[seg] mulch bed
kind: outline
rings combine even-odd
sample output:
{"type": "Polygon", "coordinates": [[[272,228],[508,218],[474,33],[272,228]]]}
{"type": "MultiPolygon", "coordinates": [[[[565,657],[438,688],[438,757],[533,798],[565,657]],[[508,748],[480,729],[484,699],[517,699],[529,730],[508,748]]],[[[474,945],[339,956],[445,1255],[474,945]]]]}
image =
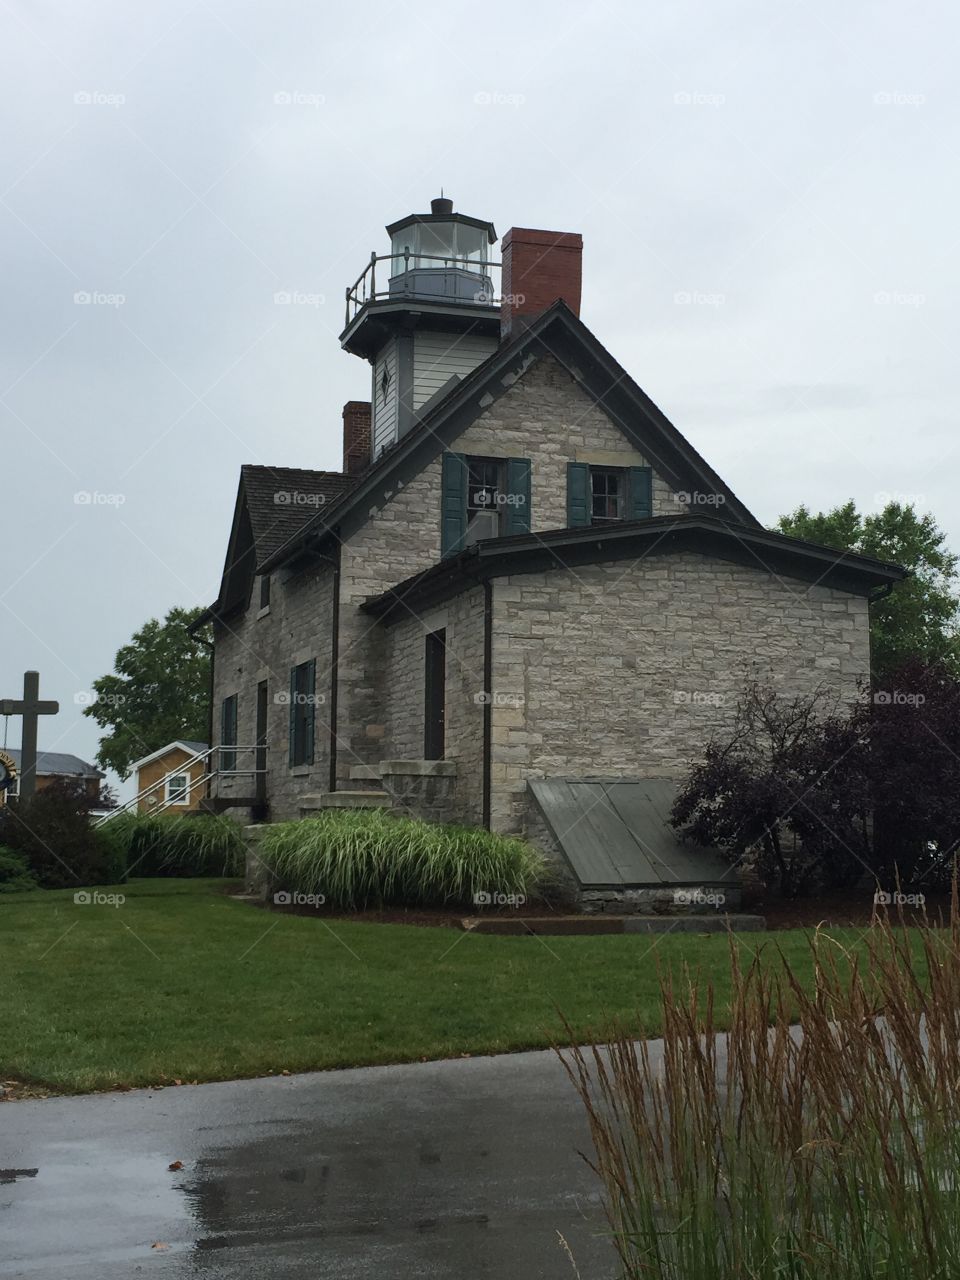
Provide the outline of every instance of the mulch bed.
{"type": "MultiPolygon", "coordinates": [[[[764,916],[769,930],[814,929],[819,925],[866,928],[875,914],[872,891],[860,889],[839,891],[828,896],[787,900],[760,887],[744,888],[741,912],[764,916]]],[[[269,910],[332,921],[337,920],[354,923],[399,924],[421,927],[461,928],[465,916],[493,919],[544,918],[573,915],[569,907],[527,903],[520,908],[468,909],[458,911],[440,908],[389,908],[352,912],[293,905],[279,907],[248,897],[253,904],[269,910]]],[[[949,921],[950,897],[948,893],[926,894],[926,920],[934,924],[949,921]]],[[[924,912],[913,907],[903,907],[903,920],[907,925],[923,923],[924,912]]],[[[895,907],[886,908],[892,923],[899,923],[900,911],[895,907]]],[[[596,920],[597,916],[584,913],[584,920],[596,920]]]]}

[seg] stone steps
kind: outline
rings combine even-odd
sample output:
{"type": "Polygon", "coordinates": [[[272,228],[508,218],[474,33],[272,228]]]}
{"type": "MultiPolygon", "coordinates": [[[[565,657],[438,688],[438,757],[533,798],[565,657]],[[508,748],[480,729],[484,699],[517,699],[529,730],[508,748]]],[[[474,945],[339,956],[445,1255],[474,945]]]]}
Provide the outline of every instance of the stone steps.
{"type": "Polygon", "coordinates": [[[358,789],[308,794],[301,797],[299,806],[301,817],[308,816],[319,811],[334,809],[349,809],[353,810],[374,809],[388,809],[393,807],[393,799],[386,791],[358,789]]]}

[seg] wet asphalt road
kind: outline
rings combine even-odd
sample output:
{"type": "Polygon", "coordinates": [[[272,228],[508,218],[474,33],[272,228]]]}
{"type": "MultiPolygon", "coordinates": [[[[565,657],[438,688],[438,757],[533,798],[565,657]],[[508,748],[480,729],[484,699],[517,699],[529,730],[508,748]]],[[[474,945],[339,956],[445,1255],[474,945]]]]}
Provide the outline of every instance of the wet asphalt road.
{"type": "Polygon", "coordinates": [[[167,1280],[238,1280],[377,1277],[381,1280],[429,1280],[434,1277],[495,1277],[499,1280],[574,1280],[576,1273],[559,1244],[559,1232],[568,1241],[583,1280],[610,1280],[617,1271],[599,1205],[598,1184],[577,1152],[591,1149],[581,1106],[552,1052],[324,1073],[148,1091],[0,1104],[0,1276],[48,1280],[123,1280],[142,1275],[167,1280]],[[184,1161],[182,1171],[167,1170],[174,1160],[184,1161]]]}

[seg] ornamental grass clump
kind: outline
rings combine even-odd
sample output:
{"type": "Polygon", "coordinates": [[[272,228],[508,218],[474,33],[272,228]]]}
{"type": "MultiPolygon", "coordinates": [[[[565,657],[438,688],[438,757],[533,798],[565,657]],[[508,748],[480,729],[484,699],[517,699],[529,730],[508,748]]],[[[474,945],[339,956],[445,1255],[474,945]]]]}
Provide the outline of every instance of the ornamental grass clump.
{"type": "Polygon", "coordinates": [[[521,839],[501,836],[479,829],[436,824],[375,811],[330,811],[313,818],[273,825],[265,831],[259,851],[263,862],[286,889],[324,896],[327,905],[350,910],[386,905],[418,906],[473,905],[476,896],[486,894],[493,901],[530,897],[544,876],[543,856],[521,839]]]}
{"type": "Polygon", "coordinates": [[[816,980],[806,989],[784,963],[777,971],[755,959],[744,969],[731,939],[732,989],[728,1034],[715,1030],[713,994],[687,976],[681,989],[663,980],[664,1052],[620,1034],[606,1047],[570,1051],[563,1059],[587,1110],[595,1151],[591,1164],[603,1184],[605,1207],[624,1277],[651,1280],[946,1280],[960,1276],[960,926],[955,885],[950,929],[893,927],[885,918],[870,926],[863,959],[821,933],[811,939],[816,980]]]}
{"type": "Polygon", "coordinates": [[[116,814],[98,828],[98,834],[105,845],[123,856],[129,875],[135,877],[166,876],[236,876],[242,874],[245,848],[239,825],[231,819],[215,815],[141,814],[127,812],[116,814]]]}

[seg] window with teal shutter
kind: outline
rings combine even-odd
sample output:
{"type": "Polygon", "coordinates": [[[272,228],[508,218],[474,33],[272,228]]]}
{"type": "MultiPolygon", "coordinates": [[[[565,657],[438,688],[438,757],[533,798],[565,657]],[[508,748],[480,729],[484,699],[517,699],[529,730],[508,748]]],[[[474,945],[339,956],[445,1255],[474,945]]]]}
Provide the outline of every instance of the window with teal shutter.
{"type": "Polygon", "coordinates": [[[503,531],[505,535],[519,534],[529,532],[531,527],[531,464],[529,459],[510,458],[506,464],[506,502],[504,506],[503,531]]]}
{"type": "Polygon", "coordinates": [[[590,481],[590,469],[587,464],[570,462],[567,468],[567,527],[577,527],[591,525],[590,481]]]}
{"type": "MultiPolygon", "coordinates": [[[[235,693],[223,699],[221,709],[221,724],[220,747],[235,747],[237,743],[238,709],[238,695],[235,693]]],[[[235,751],[228,751],[220,750],[219,755],[219,770],[229,772],[237,769],[237,756],[235,751]]]]}
{"type": "Polygon", "coordinates": [[[648,518],[652,516],[652,472],[650,467],[630,467],[629,472],[630,518],[635,520],[648,518]]]}
{"type": "Polygon", "coordinates": [[[467,522],[467,463],[464,455],[444,451],[442,458],[441,493],[441,557],[456,555],[464,546],[467,522]]]}

